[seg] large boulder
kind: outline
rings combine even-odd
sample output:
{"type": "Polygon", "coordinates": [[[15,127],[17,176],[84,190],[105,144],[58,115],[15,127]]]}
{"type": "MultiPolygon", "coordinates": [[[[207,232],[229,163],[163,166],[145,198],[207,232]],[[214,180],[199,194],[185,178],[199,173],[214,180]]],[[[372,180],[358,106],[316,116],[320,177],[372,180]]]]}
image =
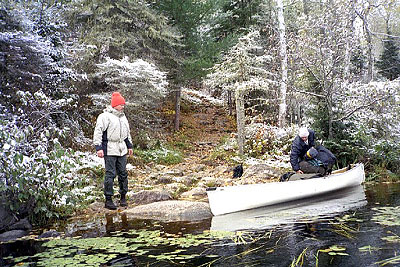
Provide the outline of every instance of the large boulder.
{"type": "Polygon", "coordinates": [[[29,232],[24,230],[12,230],[10,231],[5,232],[1,234],[0,235],[0,242],[6,242],[14,240],[25,236],[29,234],[29,232]]]}
{"type": "Polygon", "coordinates": [[[271,179],[278,178],[280,177],[280,170],[278,170],[266,164],[255,164],[255,165],[244,168],[244,171],[242,176],[239,181],[243,184],[261,183],[266,182],[271,179]]]}
{"type": "Polygon", "coordinates": [[[201,199],[207,197],[206,188],[201,187],[197,187],[195,188],[194,188],[189,191],[182,193],[181,197],[183,198],[196,199],[201,199]]]}
{"type": "Polygon", "coordinates": [[[169,193],[165,191],[151,190],[143,190],[141,191],[136,193],[130,194],[128,192],[129,199],[135,203],[137,205],[142,205],[160,201],[172,200],[172,196],[169,193]]]}
{"type": "Polygon", "coordinates": [[[28,219],[29,218],[24,218],[13,224],[9,226],[8,230],[25,230],[29,231],[32,230],[32,226],[28,219]]]}
{"type": "Polygon", "coordinates": [[[195,221],[207,219],[211,218],[212,214],[208,203],[204,202],[181,201],[175,200],[168,201],[157,202],[145,205],[138,206],[128,209],[124,211],[128,218],[151,219],[162,221],[195,221]]]}

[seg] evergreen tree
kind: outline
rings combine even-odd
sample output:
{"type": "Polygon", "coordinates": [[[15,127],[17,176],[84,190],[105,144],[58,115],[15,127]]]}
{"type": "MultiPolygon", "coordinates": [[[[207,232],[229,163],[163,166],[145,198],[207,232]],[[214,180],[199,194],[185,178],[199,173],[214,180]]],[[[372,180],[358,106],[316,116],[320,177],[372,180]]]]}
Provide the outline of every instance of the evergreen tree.
{"type": "Polygon", "coordinates": [[[396,44],[396,42],[392,36],[391,37],[389,32],[388,35],[388,39],[384,40],[383,42],[384,48],[383,52],[380,57],[376,64],[376,65],[379,69],[378,73],[390,80],[394,80],[400,76],[400,63],[399,48],[396,44]]]}
{"type": "Polygon", "coordinates": [[[90,74],[96,69],[96,63],[104,62],[107,57],[114,59],[121,59],[127,56],[133,59],[140,58],[161,65],[165,68],[171,69],[175,69],[180,59],[179,52],[180,42],[178,34],[167,24],[168,20],[163,16],[158,14],[141,1],[135,0],[79,0],[74,2],[70,10],[67,14],[71,26],[75,26],[74,30],[79,31],[80,35],[79,40],[82,46],[74,49],[76,54],[74,56],[78,59],[75,68],[90,74]]]}
{"type": "Polygon", "coordinates": [[[252,26],[257,23],[257,16],[259,13],[259,7],[262,1],[260,0],[237,0],[233,1],[225,1],[222,7],[222,12],[219,17],[216,18],[216,26],[213,30],[214,36],[218,39],[222,39],[231,34],[237,33],[242,34],[248,30],[252,26]]]}
{"type": "Polygon", "coordinates": [[[248,32],[248,28],[256,22],[255,16],[258,11],[258,7],[260,0],[253,1],[245,0],[206,0],[202,1],[192,0],[157,0],[152,2],[151,7],[160,11],[168,17],[170,24],[179,29],[183,36],[185,58],[183,65],[182,80],[198,79],[205,76],[208,70],[221,58],[221,54],[226,51],[236,43],[238,36],[248,32]]]}

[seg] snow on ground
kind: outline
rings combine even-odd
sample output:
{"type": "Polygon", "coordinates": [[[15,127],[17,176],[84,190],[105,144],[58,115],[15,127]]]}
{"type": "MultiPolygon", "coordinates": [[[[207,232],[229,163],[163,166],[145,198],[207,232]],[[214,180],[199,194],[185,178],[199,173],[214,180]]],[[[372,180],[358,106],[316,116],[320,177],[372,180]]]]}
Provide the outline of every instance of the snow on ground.
{"type": "Polygon", "coordinates": [[[222,106],[224,105],[224,100],[215,98],[205,92],[194,90],[187,88],[182,88],[182,98],[193,103],[198,104],[203,104],[205,100],[206,101],[210,103],[215,105],[222,106]]]}
{"type": "MultiPolygon", "coordinates": [[[[81,164],[79,168],[104,168],[104,160],[103,158],[99,158],[95,153],[87,152],[76,152],[76,156],[80,157],[81,164]]],[[[136,169],[136,167],[131,164],[128,163],[126,167],[128,171],[134,169],[136,169]]]]}
{"type": "Polygon", "coordinates": [[[265,164],[271,167],[278,168],[286,169],[291,168],[291,166],[289,162],[289,157],[287,156],[283,156],[277,159],[275,158],[263,159],[249,158],[245,160],[244,164],[250,166],[261,164],[265,164]]]}

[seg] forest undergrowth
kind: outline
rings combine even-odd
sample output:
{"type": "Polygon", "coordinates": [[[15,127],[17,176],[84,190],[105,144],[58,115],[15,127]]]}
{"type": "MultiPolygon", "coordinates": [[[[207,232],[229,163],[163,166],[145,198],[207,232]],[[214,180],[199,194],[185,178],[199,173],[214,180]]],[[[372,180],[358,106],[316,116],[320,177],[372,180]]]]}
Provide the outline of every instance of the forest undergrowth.
{"type": "MultiPolygon", "coordinates": [[[[236,130],[235,116],[229,114],[227,107],[210,102],[203,98],[201,103],[195,103],[188,101],[182,101],[181,105],[180,122],[179,131],[174,130],[174,105],[172,102],[164,104],[163,109],[164,118],[168,123],[168,130],[164,137],[164,141],[175,149],[180,151],[182,155],[182,160],[178,163],[166,164],[165,170],[172,169],[176,169],[183,165],[189,168],[194,165],[202,164],[211,170],[219,166],[224,165],[228,167],[235,164],[231,162],[231,157],[237,154],[233,146],[228,149],[219,149],[219,147],[225,144],[230,139],[235,136],[236,130]]],[[[151,168],[156,167],[157,164],[151,163],[146,166],[151,168]]]]}

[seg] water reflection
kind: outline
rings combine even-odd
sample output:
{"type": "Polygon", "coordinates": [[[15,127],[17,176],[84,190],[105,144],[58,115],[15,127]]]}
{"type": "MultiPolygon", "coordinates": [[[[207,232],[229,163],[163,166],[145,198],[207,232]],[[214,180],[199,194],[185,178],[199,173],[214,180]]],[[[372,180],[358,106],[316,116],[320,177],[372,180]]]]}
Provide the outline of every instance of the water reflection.
{"type": "MultiPolygon", "coordinates": [[[[400,227],[398,208],[400,201],[400,184],[367,184],[365,194],[362,186],[352,188],[327,195],[279,205],[214,217],[209,220],[193,222],[163,222],[151,220],[130,220],[118,213],[107,214],[97,218],[68,224],[65,233],[69,236],[81,236],[81,238],[62,238],[58,247],[44,246],[47,240],[23,240],[0,245],[0,266],[75,266],[67,263],[76,262],[84,257],[88,260],[105,259],[106,263],[96,266],[150,266],[154,267],[177,266],[291,266],[294,260],[301,259],[304,266],[400,266],[400,249],[399,245],[400,227]],[[62,258],[60,265],[42,265],[45,255],[62,258]],[[234,231],[248,229],[256,230],[232,233],[209,231],[214,230],[234,231]],[[63,244],[63,240],[73,242],[73,245],[63,244]],[[27,264],[22,265],[21,259],[27,264]],[[91,236],[99,238],[85,238],[91,236]],[[65,254],[56,256],[61,252],[65,254]]],[[[89,266],[83,261],[76,266],[89,266]]]]}
{"type": "Polygon", "coordinates": [[[357,186],[355,187],[330,193],[325,195],[271,206],[228,214],[216,216],[212,217],[211,230],[220,231],[256,230],[265,229],[278,225],[302,222],[303,223],[312,222],[316,220],[320,221],[345,211],[355,209],[364,206],[367,202],[363,186],[357,186]]]}

